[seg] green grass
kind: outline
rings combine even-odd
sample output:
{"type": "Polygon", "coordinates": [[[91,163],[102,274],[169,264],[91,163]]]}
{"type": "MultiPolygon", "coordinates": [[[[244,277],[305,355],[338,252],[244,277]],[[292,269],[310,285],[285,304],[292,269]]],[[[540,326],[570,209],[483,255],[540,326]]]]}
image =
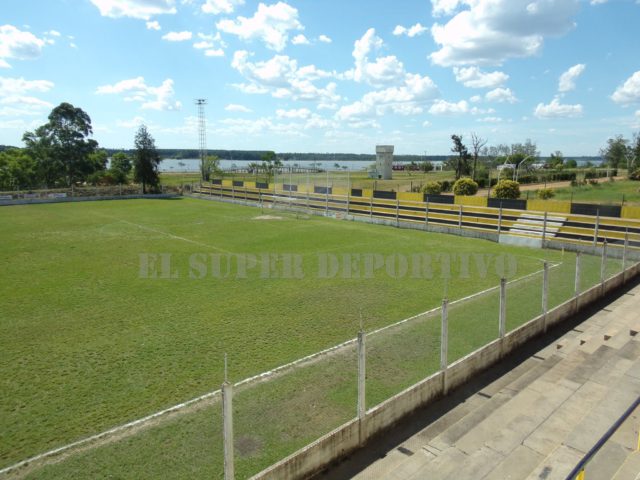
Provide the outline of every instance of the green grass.
{"type": "Polygon", "coordinates": [[[625,204],[629,203],[636,204],[640,203],[640,182],[625,180],[611,182],[605,182],[595,185],[588,185],[576,187],[570,187],[555,189],[555,200],[572,200],[575,202],[594,203],[609,204],[621,204],[624,196],[625,204]]]}
{"type": "MultiPolygon", "coordinates": [[[[354,345],[312,364],[298,367],[272,380],[239,389],[234,396],[234,421],[236,472],[238,478],[246,478],[355,416],[356,396],[356,359],[354,345]]],[[[117,478],[220,478],[222,474],[222,441],[220,407],[218,403],[202,410],[167,421],[130,438],[74,455],[61,463],[44,467],[30,475],[30,479],[117,478]]],[[[434,312],[393,328],[367,336],[367,406],[371,407],[437,370],[439,365],[440,312],[434,312]]],[[[495,292],[450,305],[449,316],[450,328],[449,361],[455,361],[498,335],[498,305],[495,292]]],[[[534,287],[542,275],[536,275],[509,285],[507,305],[514,305],[523,301],[528,304],[530,316],[517,315],[519,308],[507,308],[508,330],[513,329],[541,313],[541,290],[534,287]],[[525,290],[529,295],[517,295],[525,290]]],[[[573,274],[573,255],[566,255],[562,263],[550,270],[550,287],[556,290],[551,305],[567,300],[573,296],[573,288],[562,288],[559,281],[573,274]]],[[[596,283],[599,276],[599,262],[597,258],[583,256],[582,283],[585,289],[596,283]]]]}
{"type": "MultiPolygon", "coordinates": [[[[381,270],[372,278],[318,278],[318,254],[456,254],[513,255],[517,262],[517,277],[540,268],[541,258],[560,261],[561,252],[530,250],[457,237],[281,213],[282,220],[255,220],[258,209],[187,199],[160,201],[143,200],[9,207],[0,210],[3,275],[0,280],[0,350],[1,397],[0,402],[0,466],[4,466],[218,388],[222,380],[222,354],[229,353],[231,380],[236,381],[354,337],[362,315],[367,331],[437,306],[446,289],[434,256],[433,278],[392,277],[381,270]],[[192,253],[302,254],[304,278],[261,278],[259,270],[245,278],[188,278],[188,258],[192,253]],[[139,278],[140,253],[170,253],[179,278],[139,278]]],[[[348,352],[332,357],[332,363],[319,363],[239,393],[237,408],[253,414],[239,415],[238,432],[258,432],[245,443],[247,453],[238,466],[241,472],[254,472],[355,414],[354,363],[348,352]],[[303,427],[286,414],[300,411],[306,414],[303,427]]],[[[218,471],[220,458],[216,454],[217,409],[209,408],[163,425],[126,440],[85,453],[40,471],[46,478],[77,478],[78,472],[94,472],[93,477],[153,477],[152,472],[176,472],[175,478],[218,471]],[[198,462],[190,462],[201,451],[211,452],[198,462]]],[[[375,404],[419,379],[437,367],[439,324],[425,319],[387,333],[384,341],[371,337],[369,405],[375,404]]],[[[499,274],[491,267],[486,276],[471,268],[471,275],[459,275],[461,265],[454,260],[446,291],[452,300],[498,284],[499,274]]],[[[455,356],[485,341],[485,333],[470,329],[467,343],[449,348],[455,356]]]]}

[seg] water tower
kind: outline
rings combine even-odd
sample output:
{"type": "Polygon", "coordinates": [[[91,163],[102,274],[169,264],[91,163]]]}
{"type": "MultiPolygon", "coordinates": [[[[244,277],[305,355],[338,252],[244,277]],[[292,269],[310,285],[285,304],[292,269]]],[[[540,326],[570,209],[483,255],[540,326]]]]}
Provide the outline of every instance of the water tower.
{"type": "Polygon", "coordinates": [[[392,179],[392,167],[394,147],[393,145],[376,145],[376,169],[379,179],[389,180],[392,179]]]}

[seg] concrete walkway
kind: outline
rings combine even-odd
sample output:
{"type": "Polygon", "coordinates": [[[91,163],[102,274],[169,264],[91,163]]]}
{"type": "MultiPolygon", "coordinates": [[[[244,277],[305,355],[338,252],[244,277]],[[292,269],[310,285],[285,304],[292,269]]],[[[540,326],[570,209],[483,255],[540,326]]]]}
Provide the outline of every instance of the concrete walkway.
{"type": "MultiPolygon", "coordinates": [[[[586,317],[582,322],[505,373],[487,382],[474,392],[458,392],[441,402],[450,401],[449,409],[445,405],[435,406],[447,412],[415,428],[412,436],[380,450],[375,444],[370,447],[377,457],[368,466],[344,464],[324,473],[321,478],[341,478],[405,480],[420,479],[490,480],[523,479],[563,479],[607,430],[640,395],[640,332],[640,286],[636,286],[604,308],[586,317]]],[[[610,440],[588,466],[586,479],[640,480],[640,452],[632,452],[637,448],[640,412],[636,411],[610,440]]]]}

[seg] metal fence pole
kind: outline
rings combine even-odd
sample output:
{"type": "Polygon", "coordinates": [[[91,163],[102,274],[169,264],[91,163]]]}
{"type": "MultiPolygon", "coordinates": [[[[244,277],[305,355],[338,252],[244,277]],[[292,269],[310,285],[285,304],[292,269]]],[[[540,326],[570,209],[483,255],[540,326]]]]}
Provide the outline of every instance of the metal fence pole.
{"type": "Polygon", "coordinates": [[[462,228],[462,224],[463,206],[461,205],[459,205],[459,210],[458,227],[461,228],[462,228]]]}
{"type": "Polygon", "coordinates": [[[350,172],[348,169],[347,174],[348,172],[347,199],[346,214],[348,217],[349,213],[350,207],[351,185],[350,176],[350,172]]]}
{"type": "Polygon", "coordinates": [[[547,226],[547,222],[548,212],[545,211],[544,214],[543,228],[542,235],[542,248],[544,248],[544,246],[546,238],[547,226]]]}
{"type": "Polygon", "coordinates": [[[370,199],[370,218],[374,217],[373,216],[373,191],[372,191],[370,199]]]}
{"type": "Polygon", "coordinates": [[[357,413],[358,419],[364,419],[366,412],[366,368],[365,334],[362,330],[358,332],[357,340],[358,350],[358,390],[357,413]]]}
{"type": "Polygon", "coordinates": [[[399,227],[399,199],[396,199],[396,227],[399,227]]]}
{"type": "Polygon", "coordinates": [[[226,381],[222,385],[222,397],[223,419],[223,433],[224,455],[224,480],[234,480],[234,451],[232,398],[233,396],[233,385],[226,381]]]}
{"type": "Polygon", "coordinates": [[[502,215],[502,204],[499,209],[498,224],[498,235],[502,234],[501,233],[502,215]]]}
{"type": "Polygon", "coordinates": [[[505,278],[501,278],[500,283],[500,299],[499,322],[499,337],[502,338],[505,336],[506,330],[506,297],[507,293],[506,286],[507,288],[507,283],[505,278]]]}
{"type": "Polygon", "coordinates": [[[597,213],[596,218],[594,233],[593,246],[597,246],[598,237],[599,233],[599,228],[600,218],[599,209],[597,209],[597,213]]]}
{"type": "Polygon", "coordinates": [[[581,252],[577,252],[576,255],[575,277],[574,286],[574,294],[576,298],[578,297],[581,292],[580,290],[581,288],[580,284],[581,276],[581,252]]]}
{"type": "Polygon", "coordinates": [[[606,238],[604,239],[602,250],[601,265],[600,278],[600,282],[603,286],[606,278],[606,274],[607,252],[607,242],[606,238]]]}
{"type": "Polygon", "coordinates": [[[546,333],[547,327],[547,322],[548,302],[549,280],[549,273],[548,262],[545,261],[543,265],[543,279],[542,302],[542,312],[544,320],[544,330],[546,333]]]}

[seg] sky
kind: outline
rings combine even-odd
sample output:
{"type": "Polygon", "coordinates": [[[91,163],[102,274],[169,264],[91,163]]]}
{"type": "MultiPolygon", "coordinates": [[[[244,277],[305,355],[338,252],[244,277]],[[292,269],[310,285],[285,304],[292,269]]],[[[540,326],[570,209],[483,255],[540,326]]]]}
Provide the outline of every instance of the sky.
{"type": "Polygon", "coordinates": [[[468,142],[472,132],[486,139],[489,145],[534,140],[543,156],[561,150],[565,156],[596,155],[610,137],[621,134],[628,138],[640,129],[640,0],[296,0],[259,2],[248,0],[2,0],[0,19],[0,144],[21,146],[23,133],[45,123],[51,109],[65,101],[83,109],[92,119],[94,138],[105,148],[132,148],[136,128],[144,122],[160,148],[198,148],[197,98],[206,98],[207,146],[212,149],[274,150],[280,152],[328,152],[375,153],[375,144],[393,144],[398,154],[448,155],[454,132],[468,142]]]}

